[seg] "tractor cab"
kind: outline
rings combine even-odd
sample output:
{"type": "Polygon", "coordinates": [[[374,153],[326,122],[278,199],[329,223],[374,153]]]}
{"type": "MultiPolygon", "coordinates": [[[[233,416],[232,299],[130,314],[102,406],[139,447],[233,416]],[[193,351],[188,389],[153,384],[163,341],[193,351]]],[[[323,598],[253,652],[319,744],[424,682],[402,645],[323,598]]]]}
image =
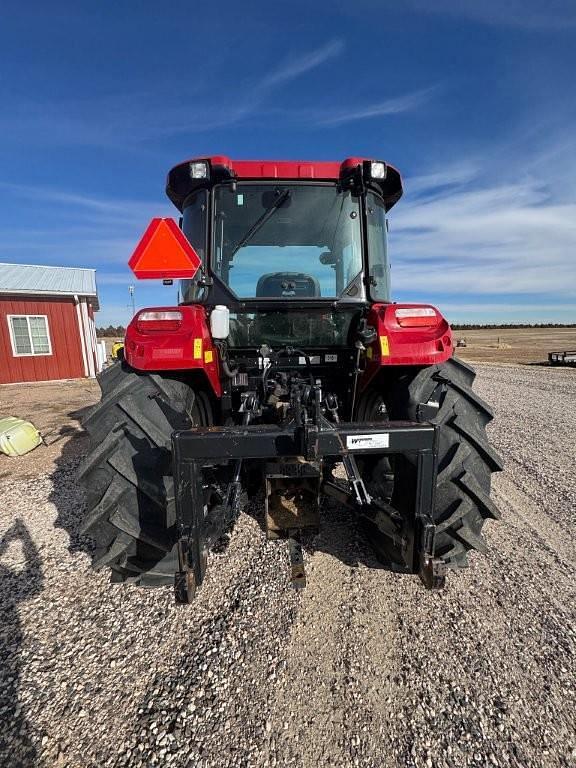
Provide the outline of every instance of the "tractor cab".
{"type": "Polygon", "coordinates": [[[226,304],[237,309],[240,304],[253,307],[285,303],[360,303],[389,300],[388,266],[386,260],[386,212],[400,196],[402,190],[399,174],[381,162],[299,164],[295,163],[236,163],[219,157],[220,162],[194,161],[178,166],[169,173],[167,194],[182,212],[181,228],[202,259],[202,272],[196,279],[183,281],[182,300],[226,304]]]}
{"type": "Polygon", "coordinates": [[[252,347],[268,341],[272,328],[286,328],[272,339],[278,343],[291,341],[300,346],[315,346],[315,341],[341,347],[361,308],[373,302],[390,302],[389,268],[386,256],[386,212],[402,194],[400,174],[382,162],[348,160],[341,163],[279,163],[233,162],[225,157],[191,161],[175,167],[168,176],[167,194],[182,212],[181,229],[200,257],[202,265],[194,277],[181,282],[181,302],[228,306],[231,316],[229,346],[252,347]],[[292,321],[285,322],[288,311],[292,321]],[[332,334],[326,321],[332,322],[332,334]]]}

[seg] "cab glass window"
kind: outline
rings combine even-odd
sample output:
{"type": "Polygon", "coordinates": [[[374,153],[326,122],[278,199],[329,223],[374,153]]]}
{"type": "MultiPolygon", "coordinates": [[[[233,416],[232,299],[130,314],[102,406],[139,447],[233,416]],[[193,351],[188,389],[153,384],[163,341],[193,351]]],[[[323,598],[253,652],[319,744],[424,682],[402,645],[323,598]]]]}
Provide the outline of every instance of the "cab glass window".
{"type": "MultiPolygon", "coordinates": [[[[182,224],[182,230],[202,261],[204,267],[206,263],[207,241],[207,219],[208,195],[206,190],[199,190],[189,198],[183,211],[182,224]]],[[[188,303],[200,300],[203,289],[198,287],[196,279],[200,276],[198,272],[195,278],[182,280],[180,284],[181,288],[182,302],[188,303]]]]}
{"type": "Polygon", "coordinates": [[[368,254],[370,281],[370,290],[371,298],[376,301],[390,301],[390,272],[387,257],[387,241],[386,214],[383,201],[376,195],[370,192],[367,195],[366,206],[368,238],[368,254]]]}
{"type": "Polygon", "coordinates": [[[335,185],[258,184],[238,184],[234,190],[228,185],[215,189],[213,272],[239,298],[335,298],[340,296],[361,271],[361,235],[358,199],[348,191],[341,191],[335,185]]]}

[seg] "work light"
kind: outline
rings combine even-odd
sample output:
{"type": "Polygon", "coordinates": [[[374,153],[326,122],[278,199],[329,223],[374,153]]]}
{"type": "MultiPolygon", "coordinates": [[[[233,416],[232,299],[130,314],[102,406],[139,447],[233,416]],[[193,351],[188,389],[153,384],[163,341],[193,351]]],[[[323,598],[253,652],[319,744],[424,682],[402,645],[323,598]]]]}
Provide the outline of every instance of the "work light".
{"type": "Polygon", "coordinates": [[[379,179],[381,180],[386,178],[386,174],[387,170],[386,163],[379,161],[372,161],[371,164],[371,179],[379,179]]]}
{"type": "Polygon", "coordinates": [[[203,179],[208,177],[208,164],[205,162],[191,162],[190,165],[190,177],[193,179],[203,179]]]}

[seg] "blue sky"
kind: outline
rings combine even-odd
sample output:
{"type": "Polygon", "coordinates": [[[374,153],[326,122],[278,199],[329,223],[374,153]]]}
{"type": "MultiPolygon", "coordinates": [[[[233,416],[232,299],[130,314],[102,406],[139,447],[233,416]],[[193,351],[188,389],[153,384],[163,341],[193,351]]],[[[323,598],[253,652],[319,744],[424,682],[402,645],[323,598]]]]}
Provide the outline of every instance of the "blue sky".
{"type": "MultiPolygon", "coordinates": [[[[61,0],[55,3],[3,1],[0,29],[0,261],[96,267],[101,303],[98,324],[124,323],[129,319],[127,259],[152,216],[178,216],[164,196],[165,173],[174,164],[194,155],[225,154],[235,158],[338,159],[353,155],[384,158],[402,170],[406,194],[391,214],[390,248],[394,299],[435,302],[451,321],[576,321],[576,6],[572,0],[483,0],[332,1],[169,3],[135,0],[115,4],[61,0]]],[[[174,302],[175,289],[145,280],[136,284],[137,306],[174,302]]]]}

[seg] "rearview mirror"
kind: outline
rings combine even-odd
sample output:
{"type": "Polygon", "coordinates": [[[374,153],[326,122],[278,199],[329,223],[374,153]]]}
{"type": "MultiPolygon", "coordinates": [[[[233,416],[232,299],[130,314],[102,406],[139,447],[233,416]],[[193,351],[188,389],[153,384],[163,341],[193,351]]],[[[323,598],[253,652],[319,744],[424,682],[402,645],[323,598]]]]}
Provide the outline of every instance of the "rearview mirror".
{"type": "Polygon", "coordinates": [[[319,257],[320,263],[326,265],[332,265],[336,264],[336,257],[333,253],[329,251],[324,251],[326,252],[321,253],[319,257]]]}

